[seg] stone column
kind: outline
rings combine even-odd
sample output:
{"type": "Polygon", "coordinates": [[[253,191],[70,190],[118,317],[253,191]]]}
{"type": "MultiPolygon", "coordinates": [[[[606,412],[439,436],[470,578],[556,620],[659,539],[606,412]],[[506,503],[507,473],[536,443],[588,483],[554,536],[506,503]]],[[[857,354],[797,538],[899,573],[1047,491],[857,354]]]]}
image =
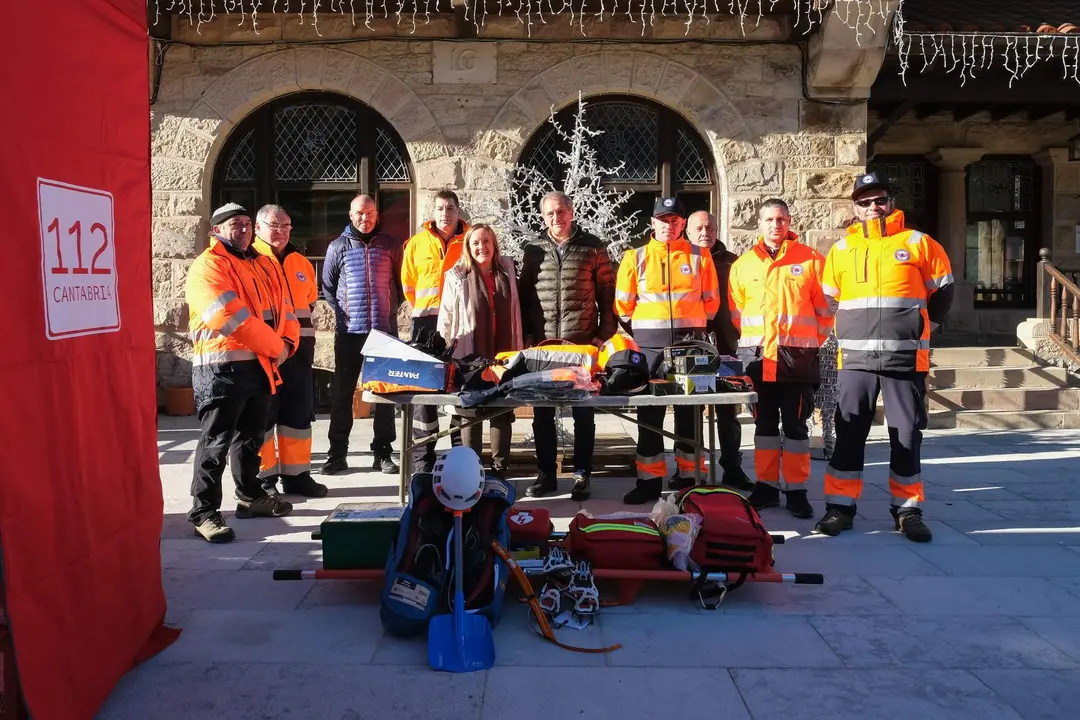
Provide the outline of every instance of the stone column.
{"type": "Polygon", "coordinates": [[[1033,159],[1042,169],[1041,240],[1040,247],[1051,249],[1051,262],[1057,266],[1074,267],[1079,264],[1075,240],[1077,226],[1080,222],[1080,163],[1068,161],[1068,148],[1049,148],[1033,155],[1033,159]]]}
{"type": "Polygon", "coordinates": [[[950,315],[946,321],[944,331],[958,334],[978,332],[977,317],[974,310],[973,286],[965,280],[965,249],[967,218],[966,213],[966,167],[982,158],[986,151],[979,148],[962,148],[944,147],[930,153],[927,158],[939,168],[938,213],[938,240],[948,253],[956,283],[955,297],[950,315]]]}

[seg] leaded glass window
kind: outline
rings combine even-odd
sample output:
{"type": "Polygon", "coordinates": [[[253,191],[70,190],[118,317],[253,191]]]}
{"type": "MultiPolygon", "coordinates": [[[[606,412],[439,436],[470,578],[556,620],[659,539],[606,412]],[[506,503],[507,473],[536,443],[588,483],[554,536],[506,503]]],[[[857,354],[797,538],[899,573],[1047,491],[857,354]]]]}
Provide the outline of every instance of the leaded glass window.
{"type": "Polygon", "coordinates": [[[254,130],[249,130],[237,143],[227,163],[224,179],[230,181],[247,182],[255,179],[255,171],[254,130]]]}
{"type": "Polygon", "coordinates": [[[356,113],[340,106],[324,104],[304,104],[284,108],[275,115],[274,124],[275,178],[281,181],[355,182],[357,177],[355,139],[357,132],[356,113]]]}
{"type": "MultiPolygon", "coordinates": [[[[647,239],[649,218],[656,197],[678,195],[688,213],[698,210],[719,211],[713,157],[696,131],[685,118],[667,107],[636,97],[602,96],[588,99],[584,116],[589,129],[604,131],[593,139],[600,163],[611,169],[623,164],[616,177],[608,178],[605,183],[615,189],[635,193],[623,208],[627,213],[637,210],[638,232],[647,239]]],[[[559,186],[563,179],[564,169],[557,156],[558,152],[570,149],[546,122],[531,138],[521,156],[521,163],[537,170],[559,186]]],[[[556,120],[566,132],[574,127],[575,103],[557,113],[556,120]]]]}
{"type": "Polygon", "coordinates": [[[213,192],[214,206],[233,200],[241,202],[253,212],[266,203],[282,204],[294,222],[291,240],[310,255],[320,256],[329,242],[348,224],[348,204],[358,191],[375,195],[380,209],[380,224],[384,230],[403,239],[411,234],[413,207],[412,169],[407,150],[393,127],[372,109],[350,99],[327,93],[296,93],[264,105],[239,124],[228,139],[217,164],[213,192]]]}

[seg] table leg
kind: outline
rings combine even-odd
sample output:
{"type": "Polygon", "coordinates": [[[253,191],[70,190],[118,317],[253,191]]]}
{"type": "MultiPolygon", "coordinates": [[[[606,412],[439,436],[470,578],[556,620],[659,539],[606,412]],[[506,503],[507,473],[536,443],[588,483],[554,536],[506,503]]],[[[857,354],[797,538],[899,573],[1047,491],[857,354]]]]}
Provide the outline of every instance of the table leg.
{"type": "Polygon", "coordinates": [[[710,459],[709,468],[709,486],[716,486],[716,465],[717,461],[716,454],[715,411],[715,405],[707,405],[707,411],[709,426],[709,455],[710,459]]]}
{"type": "Polygon", "coordinates": [[[399,503],[404,506],[408,501],[409,482],[412,472],[412,451],[413,407],[411,403],[401,404],[402,416],[400,425],[401,431],[401,451],[399,460],[399,503]]]}
{"type": "Polygon", "coordinates": [[[694,450],[694,477],[695,485],[700,485],[702,481],[701,471],[700,467],[703,455],[702,448],[702,427],[703,423],[701,413],[696,411],[694,414],[694,431],[695,435],[694,450]]]}

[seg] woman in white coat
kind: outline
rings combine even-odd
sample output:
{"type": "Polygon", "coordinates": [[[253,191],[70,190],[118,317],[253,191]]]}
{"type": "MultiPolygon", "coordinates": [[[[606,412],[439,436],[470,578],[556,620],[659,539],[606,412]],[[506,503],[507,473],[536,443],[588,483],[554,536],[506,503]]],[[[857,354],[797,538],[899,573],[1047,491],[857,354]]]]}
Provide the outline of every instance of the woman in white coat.
{"type": "MultiPolygon", "coordinates": [[[[448,272],[444,281],[437,328],[448,345],[457,342],[453,357],[459,359],[474,356],[492,359],[500,352],[520,350],[523,344],[516,274],[512,260],[501,257],[495,232],[489,225],[479,224],[471,227],[464,238],[464,251],[459,261],[448,272]]],[[[513,413],[504,413],[489,420],[492,455],[491,474],[505,479],[511,444],[513,413]]],[[[461,430],[462,442],[481,455],[483,446],[482,422],[461,430]]],[[[452,419],[452,426],[461,425],[462,411],[458,409],[452,419]]],[[[473,413],[484,414],[483,408],[475,411],[466,411],[465,417],[477,417],[473,413]]]]}

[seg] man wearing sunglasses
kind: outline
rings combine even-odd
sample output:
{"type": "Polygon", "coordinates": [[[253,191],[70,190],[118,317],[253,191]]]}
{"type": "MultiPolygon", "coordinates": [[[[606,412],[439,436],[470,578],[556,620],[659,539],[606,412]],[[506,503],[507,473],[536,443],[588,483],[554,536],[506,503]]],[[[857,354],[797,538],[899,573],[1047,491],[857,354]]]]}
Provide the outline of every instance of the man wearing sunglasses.
{"type": "Polygon", "coordinates": [[[932,533],[921,517],[925,498],[920,467],[921,431],[926,428],[925,381],[928,373],[931,323],[940,324],[950,309],[954,286],[949,259],[941,245],[926,234],[905,227],[904,213],[896,208],[886,177],[873,171],[857,178],[852,195],[855,219],[844,238],[831,248],[825,263],[823,289],[835,313],[835,332],[838,343],[838,395],[835,419],[836,445],[825,475],[826,512],[814,531],[831,536],[851,528],[862,488],[865,445],[880,394],[884,401],[891,448],[889,482],[894,528],[916,543],[931,541],[932,533]]]}

